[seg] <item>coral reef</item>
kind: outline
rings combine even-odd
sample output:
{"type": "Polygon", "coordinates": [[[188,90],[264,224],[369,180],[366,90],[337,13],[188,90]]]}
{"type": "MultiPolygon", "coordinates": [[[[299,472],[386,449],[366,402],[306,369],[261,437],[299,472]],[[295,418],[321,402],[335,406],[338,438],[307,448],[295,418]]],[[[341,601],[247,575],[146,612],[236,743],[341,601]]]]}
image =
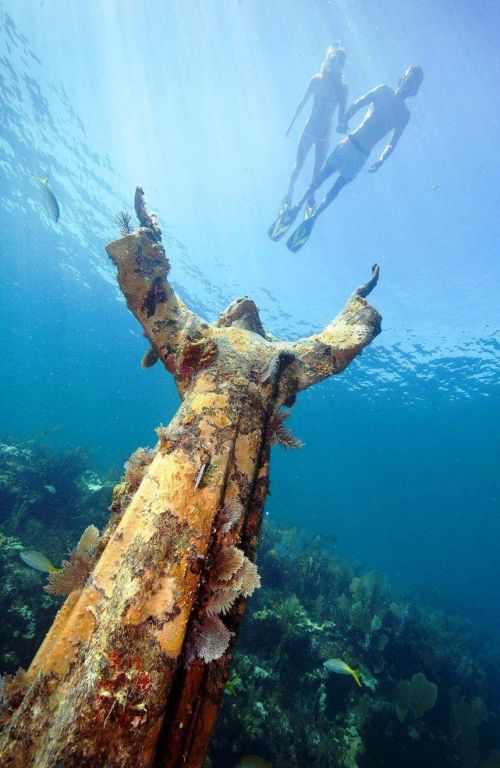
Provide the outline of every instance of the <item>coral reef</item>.
{"type": "Polygon", "coordinates": [[[85,450],[77,449],[59,454],[37,439],[24,441],[6,437],[0,441],[0,528],[3,534],[21,538],[25,547],[42,551],[54,562],[59,562],[75,544],[86,525],[93,522],[98,528],[103,528],[107,520],[110,494],[114,484],[114,478],[101,479],[89,466],[89,456],[85,450]]]}
{"type": "Polygon", "coordinates": [[[282,530],[266,527],[258,559],[263,585],[250,604],[231,675],[240,678],[237,696],[226,696],[212,744],[212,766],[231,768],[243,754],[255,753],[270,761],[274,767],[305,766],[318,768],[422,768],[497,768],[500,745],[500,660],[491,656],[489,645],[464,618],[408,595],[398,594],[380,574],[352,567],[324,548],[332,545],[321,536],[310,537],[294,529],[282,530]],[[322,663],[331,657],[342,658],[359,670],[363,688],[358,688],[351,678],[328,673],[322,663]]]}
{"type": "MultiPolygon", "coordinates": [[[[242,755],[253,753],[268,759],[275,768],[306,765],[315,768],[415,768],[424,762],[430,768],[500,768],[500,661],[491,655],[486,643],[466,621],[443,606],[397,593],[379,573],[353,568],[332,553],[333,536],[309,536],[294,528],[282,530],[266,526],[258,557],[262,584],[250,605],[212,747],[212,766],[232,768],[242,755]],[[342,658],[360,670],[362,690],[349,678],[329,673],[322,664],[331,657],[342,658]]],[[[4,723],[23,700],[26,678],[23,671],[42,639],[60,600],[43,591],[45,575],[24,566],[18,557],[26,541],[2,533],[0,552],[2,625],[0,632],[4,678],[1,716],[4,723]]],[[[211,578],[205,582],[205,611],[194,634],[195,655],[207,664],[221,657],[231,640],[231,630],[221,620],[228,606],[259,583],[256,570],[239,545],[238,525],[244,510],[234,501],[222,510],[211,578]]],[[[108,661],[109,669],[101,691],[103,717],[136,727],[145,718],[141,696],[153,684],[154,676],[138,664],[127,672],[121,651],[111,650],[108,661]],[[128,694],[120,683],[126,679],[128,694]]],[[[12,477],[26,476],[32,466],[35,490],[54,479],[52,465],[65,466],[62,457],[28,443],[4,441],[15,449],[5,452],[12,477]],[[49,467],[47,476],[37,468],[39,452],[41,465],[49,467]]],[[[60,530],[52,526],[54,561],[63,559],[62,533],[69,539],[73,554],[88,559],[103,546],[95,525],[89,525],[83,532],[80,515],[70,530],[59,517],[60,530]]],[[[156,451],[141,448],[126,464],[124,480],[115,488],[111,521],[123,514],[122,503],[140,483],[156,451]]],[[[82,495],[77,501],[84,520],[94,519],[92,500],[96,492],[88,493],[78,478],[91,476],[88,465],[79,454],[78,471],[73,478],[82,495]]],[[[150,592],[154,593],[157,576],[144,574],[150,592]]],[[[88,572],[85,566],[72,588],[79,589],[88,572]]],[[[15,518],[18,505],[11,492],[10,514],[15,518]]],[[[23,535],[30,521],[26,518],[16,529],[23,535]]],[[[10,515],[3,517],[3,530],[12,528],[10,515]]],[[[102,481],[93,473],[93,483],[100,488],[102,481]]],[[[44,541],[43,521],[38,529],[44,541]]],[[[71,474],[77,464],[70,459],[71,474]]],[[[193,570],[201,566],[193,559],[193,570]]],[[[160,427],[158,451],[163,434],[160,427]]]]}
{"type": "MultiPolygon", "coordinates": [[[[114,483],[109,479],[102,479],[90,468],[88,454],[80,449],[64,453],[57,453],[38,439],[24,440],[5,437],[0,442],[0,608],[2,619],[0,626],[0,674],[14,674],[19,667],[27,667],[46,632],[61,601],[43,591],[46,575],[28,568],[20,560],[19,553],[28,548],[41,551],[58,565],[74,547],[87,523],[95,523],[101,527],[107,521],[110,494],[114,483]]],[[[80,541],[77,548],[90,549],[96,545],[95,526],[88,526],[85,531],[87,541],[80,541]]]]}
{"type": "Polygon", "coordinates": [[[436,684],[428,681],[425,675],[421,672],[413,675],[411,680],[401,680],[397,685],[395,689],[396,709],[396,715],[401,722],[404,722],[408,712],[412,712],[416,718],[422,717],[426,711],[430,710],[436,702],[438,692],[438,688],[436,684]]]}

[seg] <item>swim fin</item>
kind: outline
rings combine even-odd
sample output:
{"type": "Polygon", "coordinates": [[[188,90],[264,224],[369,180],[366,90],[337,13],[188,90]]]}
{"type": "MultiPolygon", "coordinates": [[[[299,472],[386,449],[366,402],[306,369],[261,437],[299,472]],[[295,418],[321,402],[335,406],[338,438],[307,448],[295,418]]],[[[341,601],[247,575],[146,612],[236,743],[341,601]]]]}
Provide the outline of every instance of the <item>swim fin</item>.
{"type": "Polygon", "coordinates": [[[268,236],[274,241],[280,240],[283,236],[290,228],[298,215],[300,208],[296,206],[294,207],[290,207],[283,202],[278,216],[271,226],[268,231],[268,236]]]}
{"type": "Polygon", "coordinates": [[[315,217],[316,209],[314,205],[308,205],[306,208],[303,221],[297,229],[291,235],[286,244],[288,249],[294,253],[301,249],[307,241],[312,231],[315,221],[315,217]]]}

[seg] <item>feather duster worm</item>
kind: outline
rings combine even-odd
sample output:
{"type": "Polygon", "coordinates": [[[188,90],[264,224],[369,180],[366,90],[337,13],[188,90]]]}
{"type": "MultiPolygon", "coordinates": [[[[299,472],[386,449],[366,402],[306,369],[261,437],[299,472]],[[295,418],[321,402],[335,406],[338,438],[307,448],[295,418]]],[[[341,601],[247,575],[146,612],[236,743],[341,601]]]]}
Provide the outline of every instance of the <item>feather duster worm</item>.
{"type": "Polygon", "coordinates": [[[237,545],[240,543],[240,536],[234,529],[244,511],[242,505],[237,501],[221,509],[215,551],[208,566],[201,602],[200,616],[195,626],[187,651],[186,658],[188,664],[197,658],[207,663],[220,659],[227,649],[232,635],[221,619],[221,615],[227,614],[239,597],[249,597],[260,584],[260,578],[256,566],[237,545]]]}

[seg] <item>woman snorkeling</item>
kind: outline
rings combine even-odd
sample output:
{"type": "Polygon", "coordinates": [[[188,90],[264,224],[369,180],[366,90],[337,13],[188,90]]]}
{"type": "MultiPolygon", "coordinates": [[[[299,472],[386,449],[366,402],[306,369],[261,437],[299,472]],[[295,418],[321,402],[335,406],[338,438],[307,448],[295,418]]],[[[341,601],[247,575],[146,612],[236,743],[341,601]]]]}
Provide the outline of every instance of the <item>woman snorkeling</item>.
{"type": "MultiPolygon", "coordinates": [[[[342,132],[347,95],[347,86],[343,78],[343,69],[346,57],[345,51],[338,41],[328,48],[320,70],[311,80],[304,95],[298,105],[291,122],[286,131],[288,137],[299,114],[308,100],[312,95],[313,101],[311,113],[304,127],[299,141],[295,163],[292,172],[288,191],[283,201],[283,207],[291,206],[294,187],[297,178],[304,165],[307,155],[314,144],[315,150],[315,159],[312,179],[316,177],[323,168],[330,146],[332,121],[335,110],[338,105],[338,131],[342,132]]],[[[314,199],[312,195],[308,204],[314,206],[314,199]]]]}

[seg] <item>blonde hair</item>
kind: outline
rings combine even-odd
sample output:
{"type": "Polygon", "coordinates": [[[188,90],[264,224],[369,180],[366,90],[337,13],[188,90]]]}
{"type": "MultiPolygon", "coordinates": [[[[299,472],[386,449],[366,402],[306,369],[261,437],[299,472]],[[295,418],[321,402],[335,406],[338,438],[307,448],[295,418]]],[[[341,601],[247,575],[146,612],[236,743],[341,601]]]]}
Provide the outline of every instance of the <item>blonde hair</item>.
{"type": "MultiPolygon", "coordinates": [[[[345,62],[346,54],[345,49],[341,47],[340,42],[341,41],[337,41],[327,48],[327,50],[319,72],[319,77],[323,77],[326,69],[329,63],[335,58],[340,55],[345,62]]],[[[343,78],[342,73],[339,73],[340,78],[343,78]]]]}

